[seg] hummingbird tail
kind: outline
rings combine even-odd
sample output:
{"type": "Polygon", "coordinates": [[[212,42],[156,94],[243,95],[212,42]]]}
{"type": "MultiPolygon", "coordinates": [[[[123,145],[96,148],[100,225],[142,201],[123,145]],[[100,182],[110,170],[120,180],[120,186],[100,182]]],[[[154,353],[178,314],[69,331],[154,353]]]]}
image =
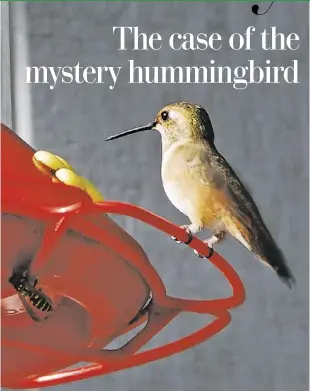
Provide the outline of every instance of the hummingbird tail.
{"type": "Polygon", "coordinates": [[[286,262],[284,255],[278,247],[270,233],[261,221],[261,225],[254,230],[253,227],[247,230],[242,227],[239,222],[235,221],[234,223],[229,225],[229,232],[242,244],[250,251],[262,262],[274,270],[282,281],[291,289],[295,283],[295,279],[286,262]]]}
{"type": "Polygon", "coordinates": [[[253,251],[260,260],[272,268],[278,275],[281,280],[291,289],[295,283],[295,279],[290,269],[287,264],[283,254],[274,242],[272,238],[269,238],[269,240],[265,240],[258,242],[253,251]]]}

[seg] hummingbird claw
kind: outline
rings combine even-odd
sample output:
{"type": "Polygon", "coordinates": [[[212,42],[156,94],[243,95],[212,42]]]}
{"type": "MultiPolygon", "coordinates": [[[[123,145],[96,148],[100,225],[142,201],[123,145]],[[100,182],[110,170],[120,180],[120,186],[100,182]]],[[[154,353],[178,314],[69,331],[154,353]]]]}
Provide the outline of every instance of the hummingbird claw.
{"type": "Polygon", "coordinates": [[[210,239],[208,239],[203,241],[203,243],[208,245],[209,249],[209,253],[208,256],[204,256],[200,254],[199,254],[197,250],[193,250],[195,255],[199,257],[200,258],[208,258],[208,259],[213,255],[214,251],[213,247],[215,243],[217,243],[219,240],[218,236],[213,235],[210,239]]]}
{"type": "Polygon", "coordinates": [[[171,239],[175,241],[178,244],[182,243],[187,245],[192,241],[193,237],[193,235],[191,231],[188,227],[183,227],[183,226],[180,228],[184,228],[186,231],[188,235],[188,240],[184,242],[181,241],[176,238],[177,237],[171,236],[171,239]]]}
{"type": "Polygon", "coordinates": [[[213,256],[214,251],[213,247],[209,247],[209,252],[208,256],[206,256],[199,254],[197,250],[196,249],[194,250],[193,251],[196,256],[200,258],[207,258],[207,259],[211,258],[212,254],[213,256]]]}
{"type": "Polygon", "coordinates": [[[193,235],[190,229],[189,228],[185,228],[186,231],[188,235],[188,240],[185,242],[183,243],[187,245],[190,244],[191,240],[192,242],[193,236],[193,235]]]}
{"type": "Polygon", "coordinates": [[[196,256],[200,258],[205,258],[205,257],[198,253],[198,252],[195,248],[193,251],[196,256]]]}
{"type": "Polygon", "coordinates": [[[172,236],[171,237],[172,241],[173,240],[178,244],[182,243],[182,241],[179,241],[176,237],[172,236]]]}

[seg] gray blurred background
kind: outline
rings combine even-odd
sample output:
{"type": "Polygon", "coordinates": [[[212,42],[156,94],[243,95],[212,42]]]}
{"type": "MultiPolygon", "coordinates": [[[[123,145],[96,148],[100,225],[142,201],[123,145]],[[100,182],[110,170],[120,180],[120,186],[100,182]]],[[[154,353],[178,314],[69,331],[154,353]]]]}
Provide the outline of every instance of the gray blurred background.
{"type": "MultiPolygon", "coordinates": [[[[128,84],[127,72],[122,73],[113,91],[105,84],[57,84],[54,90],[43,84],[32,84],[27,90],[22,82],[18,87],[26,102],[16,106],[16,116],[28,126],[23,136],[36,148],[49,150],[67,159],[80,173],[93,181],[107,198],[137,204],[181,225],[188,221],[170,204],[163,191],[160,176],[161,147],[160,136],[154,132],[136,135],[109,143],[103,141],[108,135],[150,122],[161,107],[174,101],[187,100],[203,105],[209,112],[214,127],[216,145],[248,186],[276,240],[285,253],[298,284],[292,292],[268,269],[231,238],[216,248],[235,268],[246,286],[247,299],[244,305],[232,311],[232,322],[227,328],[210,340],[184,353],[141,367],[65,386],[66,390],[187,391],[308,391],[308,286],[309,282],[308,255],[308,158],[309,154],[308,123],[308,3],[275,3],[266,15],[257,17],[251,11],[252,3],[138,3],[133,2],[41,3],[33,2],[25,5],[29,51],[24,55],[31,66],[99,65],[120,66],[133,59],[141,66],[208,65],[211,58],[218,64],[234,66],[244,64],[249,58],[262,63],[269,58],[276,65],[289,65],[293,59],[298,59],[300,84],[252,85],[241,91],[234,90],[230,84],[165,84],[128,84]],[[159,32],[165,40],[174,32],[218,32],[225,38],[236,31],[242,33],[252,24],[258,33],[271,26],[277,26],[278,31],[288,34],[294,32],[300,36],[300,48],[296,51],[263,52],[257,42],[252,52],[223,49],[219,51],[174,52],[166,46],[157,52],[117,51],[118,39],[112,32],[112,26],[137,26],[145,33],[159,32]]],[[[224,280],[205,262],[198,260],[186,246],[177,245],[159,232],[131,219],[115,218],[119,223],[141,243],[166,284],[170,294],[194,298],[223,297],[230,292],[224,280]]],[[[205,319],[194,316],[185,316],[172,324],[152,342],[151,346],[179,337],[202,326],[205,319]]],[[[262,12],[270,3],[261,4],[262,12]]],[[[25,27],[17,22],[15,29],[25,27]]],[[[209,236],[207,232],[199,237],[209,236]]]]}

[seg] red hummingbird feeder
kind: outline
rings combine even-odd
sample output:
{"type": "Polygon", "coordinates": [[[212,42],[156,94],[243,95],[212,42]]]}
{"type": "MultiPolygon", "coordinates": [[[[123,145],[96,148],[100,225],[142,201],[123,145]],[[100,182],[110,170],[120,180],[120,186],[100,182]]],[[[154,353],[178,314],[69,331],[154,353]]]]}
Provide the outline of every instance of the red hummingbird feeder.
{"type": "MultiPolygon", "coordinates": [[[[231,318],[229,310],[242,304],[245,299],[244,286],[234,269],[217,253],[213,252],[209,260],[226,278],[232,289],[231,297],[212,300],[194,300],[175,298],[166,294],[165,286],[139,243],[111,219],[108,215],[117,214],[135,218],[185,242],[189,235],[182,229],[167,220],[137,206],[113,201],[93,202],[86,193],[75,187],[53,182],[36,168],[32,159],[35,151],[6,126],[1,125],[2,223],[1,307],[2,313],[2,326],[1,345],[2,351],[1,386],[11,388],[38,388],[66,383],[106,374],[155,361],[190,348],[210,338],[230,323],[231,318]],[[184,311],[202,314],[211,314],[215,319],[201,329],[179,340],[140,353],[141,348],[172,320],[184,311]],[[36,322],[29,314],[25,303],[9,281],[14,270],[21,269],[25,264],[37,279],[41,290],[52,301],[53,309],[45,319],[38,308],[32,309],[40,321],[36,322]],[[120,349],[105,349],[112,341],[145,322],[145,327],[120,349]],[[69,368],[82,362],[81,367],[69,368]]],[[[188,245],[208,258],[210,248],[195,236],[188,245]]]]}

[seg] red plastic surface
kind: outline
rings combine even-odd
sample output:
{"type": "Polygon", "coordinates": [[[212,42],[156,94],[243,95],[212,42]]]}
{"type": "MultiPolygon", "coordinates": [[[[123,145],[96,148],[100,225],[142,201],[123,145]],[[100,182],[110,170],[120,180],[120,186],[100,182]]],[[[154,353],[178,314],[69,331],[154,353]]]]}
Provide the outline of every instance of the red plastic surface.
{"type": "MultiPolygon", "coordinates": [[[[11,222],[2,225],[2,290],[1,294],[2,302],[2,386],[13,388],[33,388],[57,385],[113,372],[154,361],[188,349],[210,338],[229,324],[231,318],[229,310],[242,304],[245,299],[244,287],[236,272],[216,251],[209,260],[226,278],[232,288],[231,297],[212,300],[187,300],[169,296],[162,281],[139,244],[104,213],[118,214],[135,218],[183,241],[187,241],[187,232],[163,218],[136,206],[119,202],[109,201],[94,204],[88,196],[81,190],[58,183],[54,183],[36,169],[32,163],[33,150],[14,133],[2,125],[1,131],[2,213],[26,217],[46,224],[42,242],[31,263],[31,270],[38,278],[41,285],[57,305],[52,315],[42,323],[34,323],[25,311],[10,316],[3,308],[4,299],[16,293],[7,282],[14,268],[14,252],[19,247],[30,246],[31,239],[27,230],[27,224],[11,222]],[[138,352],[152,337],[183,311],[213,315],[216,319],[196,332],[180,340],[143,352],[138,352]],[[115,339],[147,319],[147,323],[143,330],[119,350],[100,349],[115,339]],[[147,317],[145,317],[129,328],[128,323],[146,301],[150,290],[154,300],[147,317]],[[90,244],[82,239],[68,237],[68,229],[91,239],[98,245],[90,244]],[[82,361],[91,363],[80,368],[63,370],[64,368],[82,361]],[[17,243],[5,246],[13,240],[17,243]]],[[[209,255],[209,247],[195,237],[189,246],[203,255],[209,255]]],[[[199,262],[198,258],[194,258],[188,262],[199,262]]]]}

